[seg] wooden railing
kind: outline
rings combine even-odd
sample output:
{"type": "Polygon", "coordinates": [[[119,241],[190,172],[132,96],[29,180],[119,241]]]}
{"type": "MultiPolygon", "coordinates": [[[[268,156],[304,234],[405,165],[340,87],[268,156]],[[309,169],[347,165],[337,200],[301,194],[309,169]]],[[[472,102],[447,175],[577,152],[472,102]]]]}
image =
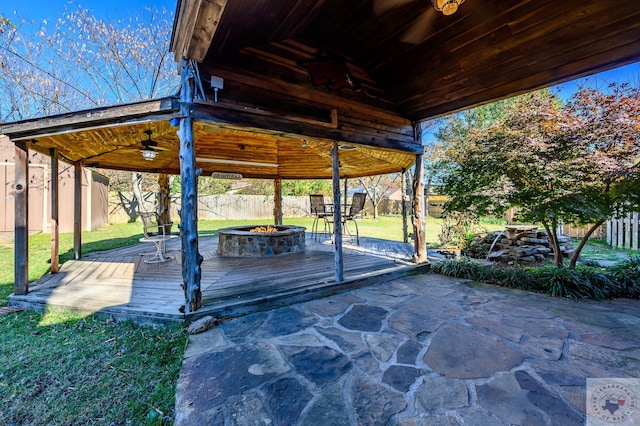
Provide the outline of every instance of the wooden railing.
{"type": "Polygon", "coordinates": [[[639,249],[640,232],[639,225],[639,212],[627,214],[625,217],[613,220],[607,221],[607,232],[606,230],[607,243],[613,247],[623,248],[637,250],[639,249]]]}

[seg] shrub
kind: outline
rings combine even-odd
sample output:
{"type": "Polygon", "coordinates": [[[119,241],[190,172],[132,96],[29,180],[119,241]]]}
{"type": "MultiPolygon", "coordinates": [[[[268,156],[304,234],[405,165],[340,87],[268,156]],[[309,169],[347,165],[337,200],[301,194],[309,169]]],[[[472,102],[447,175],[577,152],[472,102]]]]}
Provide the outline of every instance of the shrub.
{"type": "Polygon", "coordinates": [[[600,300],[618,297],[627,297],[640,298],[640,256],[633,256],[627,261],[607,269],[591,266],[581,266],[573,270],[548,266],[542,267],[531,267],[523,269],[511,268],[500,268],[475,262],[466,258],[439,261],[432,265],[432,271],[439,274],[485,282],[511,288],[544,293],[556,297],[566,297],[578,299],[587,299],[600,300]]]}

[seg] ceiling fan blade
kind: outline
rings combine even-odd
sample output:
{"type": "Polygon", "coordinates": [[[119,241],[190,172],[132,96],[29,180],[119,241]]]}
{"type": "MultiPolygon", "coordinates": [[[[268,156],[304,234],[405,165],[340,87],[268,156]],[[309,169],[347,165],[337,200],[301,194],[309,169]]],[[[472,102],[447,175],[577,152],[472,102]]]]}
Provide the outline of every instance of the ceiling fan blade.
{"type": "Polygon", "coordinates": [[[416,45],[420,44],[427,40],[430,35],[435,31],[433,24],[434,20],[437,18],[439,13],[434,8],[430,7],[413,21],[407,31],[402,36],[400,40],[402,42],[416,45]]]}
{"type": "Polygon", "coordinates": [[[382,15],[392,9],[415,1],[416,0],[374,0],[373,5],[373,11],[376,17],[382,15]]]}

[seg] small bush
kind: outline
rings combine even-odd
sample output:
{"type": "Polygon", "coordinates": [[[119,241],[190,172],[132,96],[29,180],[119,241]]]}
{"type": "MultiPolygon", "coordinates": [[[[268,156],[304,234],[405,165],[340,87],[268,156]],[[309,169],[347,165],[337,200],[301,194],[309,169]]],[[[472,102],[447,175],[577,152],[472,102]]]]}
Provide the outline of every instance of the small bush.
{"type": "Polygon", "coordinates": [[[432,267],[432,271],[440,274],[490,283],[506,287],[543,293],[556,297],[562,297],[599,300],[621,297],[640,298],[640,256],[633,256],[627,261],[607,269],[591,266],[581,266],[573,270],[566,268],[558,268],[549,266],[541,267],[532,267],[524,269],[508,268],[497,268],[493,266],[481,264],[465,258],[454,260],[445,260],[435,263],[432,267]]]}

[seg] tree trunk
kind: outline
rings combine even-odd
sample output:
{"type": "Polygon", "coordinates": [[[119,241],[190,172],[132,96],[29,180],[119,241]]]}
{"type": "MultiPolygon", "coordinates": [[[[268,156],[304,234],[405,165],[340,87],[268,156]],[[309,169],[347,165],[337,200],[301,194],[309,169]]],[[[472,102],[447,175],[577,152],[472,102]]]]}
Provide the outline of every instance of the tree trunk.
{"type": "Polygon", "coordinates": [[[575,250],[570,260],[568,268],[571,269],[575,269],[577,261],[579,257],[582,250],[590,237],[597,229],[599,227],[607,220],[605,219],[600,219],[593,225],[583,237],[580,242],[578,246],[575,250]]]}
{"type": "Polygon", "coordinates": [[[158,177],[158,181],[159,189],[157,197],[157,213],[160,220],[163,224],[171,224],[170,207],[170,190],[169,177],[166,173],[161,173],[158,177]]]}
{"type": "Polygon", "coordinates": [[[132,172],[132,190],[134,198],[132,202],[132,207],[135,207],[135,209],[132,208],[134,214],[137,219],[137,213],[141,210],[145,212],[148,211],[145,205],[145,201],[142,192],[142,182],[143,178],[142,173],[138,172],[132,172]]]}
{"type": "Polygon", "coordinates": [[[560,250],[560,246],[557,237],[557,222],[552,220],[551,226],[546,223],[542,223],[552,244],[554,252],[554,263],[556,267],[561,268],[563,267],[563,259],[562,254],[560,250]]]}
{"type": "Polygon", "coordinates": [[[424,220],[424,178],[423,155],[419,153],[416,157],[416,162],[413,183],[413,201],[412,199],[413,209],[412,218],[414,247],[415,251],[414,258],[414,263],[422,263],[427,261],[427,253],[425,237],[424,220]]]}

